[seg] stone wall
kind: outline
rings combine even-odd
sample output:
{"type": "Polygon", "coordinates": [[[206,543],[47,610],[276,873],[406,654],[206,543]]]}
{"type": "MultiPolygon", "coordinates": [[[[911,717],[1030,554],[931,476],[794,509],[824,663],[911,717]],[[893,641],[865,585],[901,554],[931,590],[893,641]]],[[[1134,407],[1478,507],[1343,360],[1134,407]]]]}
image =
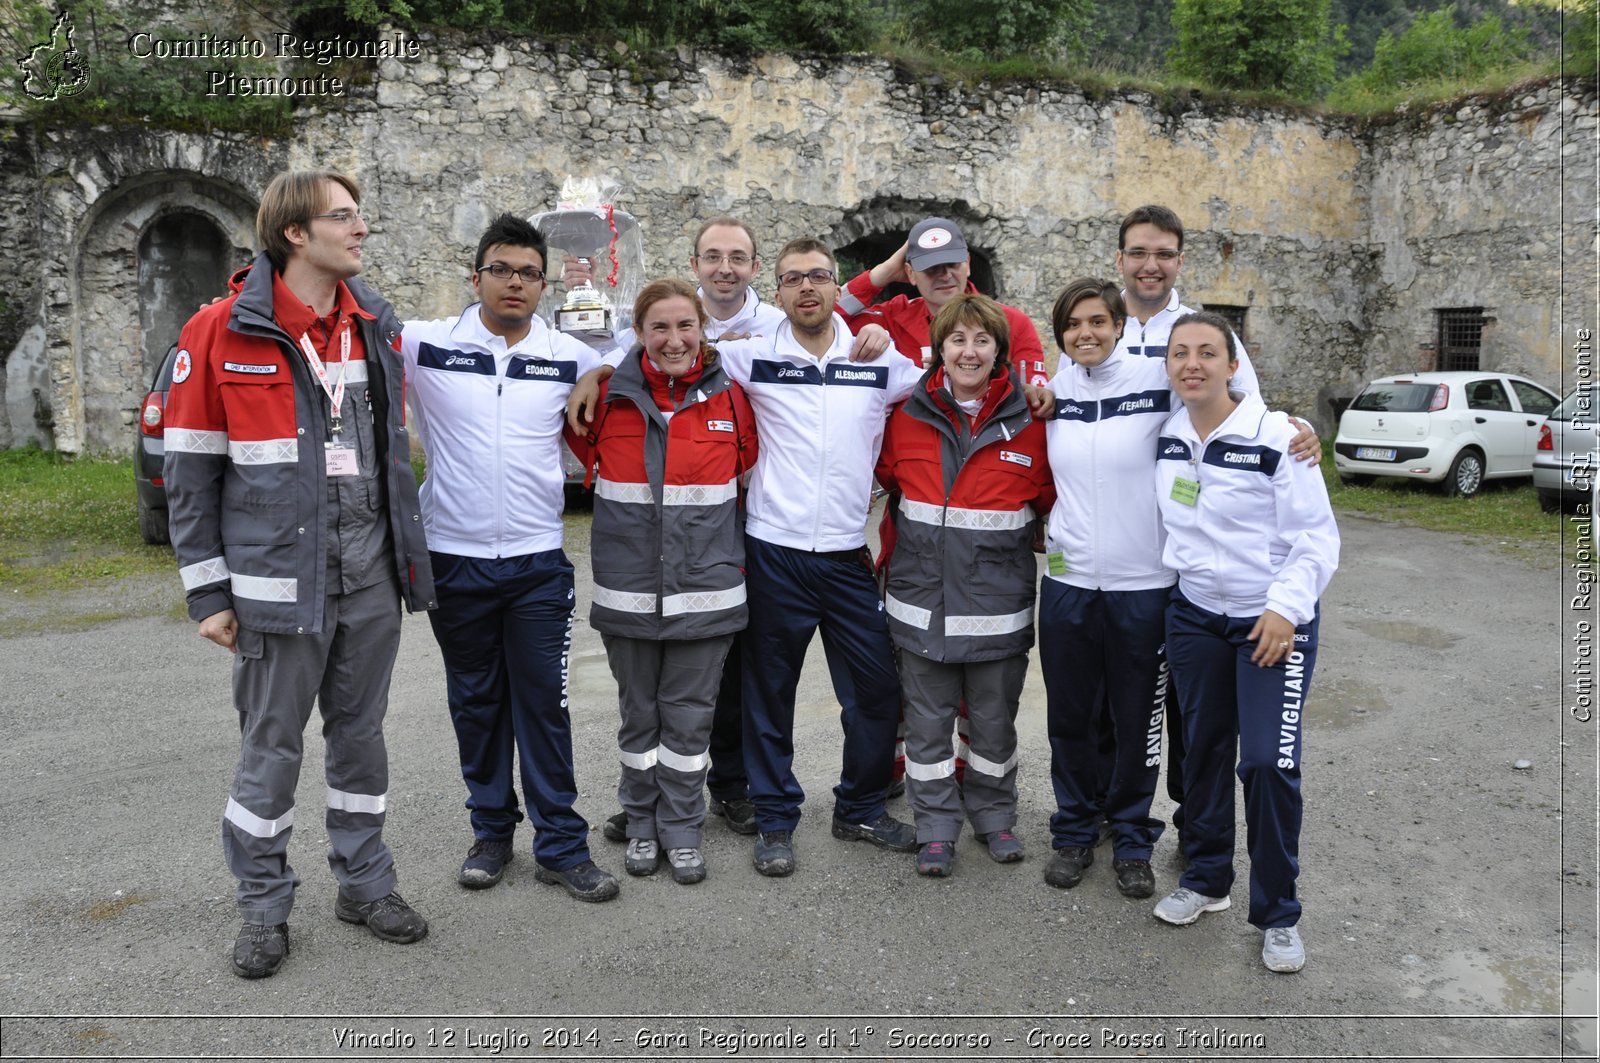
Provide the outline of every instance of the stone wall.
{"type": "Polygon", "coordinates": [[[1094,97],[1062,84],[968,85],[910,76],[881,61],[765,58],[746,66],[688,52],[641,60],[572,53],[535,42],[423,38],[421,59],[378,61],[373,82],[305,113],[294,141],[16,128],[0,160],[0,234],[18,252],[0,266],[4,288],[26,304],[0,345],[7,350],[10,443],[35,438],[65,450],[128,448],[144,382],[129,375],[148,339],[139,335],[136,249],[140,233],[167,210],[208,217],[245,260],[255,201],[272,173],[287,166],[329,165],[358,175],[373,217],[368,274],[407,316],[453,315],[470,299],[469,260],[483,226],[502,209],[527,215],[551,207],[566,175],[611,176],[621,185],[617,204],[640,218],[652,272],[683,272],[698,219],[729,212],[752,224],[769,254],[791,236],[818,236],[834,246],[906,228],[929,212],[955,217],[992,266],[998,296],[1033,315],[1053,356],[1046,317],[1055,292],[1080,274],[1110,275],[1120,215],[1146,201],[1172,205],[1190,228],[1179,290],[1187,302],[1248,305],[1247,334],[1269,401],[1332,427],[1331,403],[1382,371],[1420,367],[1439,307],[1483,306],[1494,321],[1485,334],[1484,367],[1519,370],[1553,387],[1560,385],[1564,328],[1593,324],[1594,88],[1550,83],[1441,112],[1371,126],[1303,114],[1165,101],[1137,91],[1094,97]],[[48,375],[49,422],[42,425],[16,392],[21,372],[48,375]]]}

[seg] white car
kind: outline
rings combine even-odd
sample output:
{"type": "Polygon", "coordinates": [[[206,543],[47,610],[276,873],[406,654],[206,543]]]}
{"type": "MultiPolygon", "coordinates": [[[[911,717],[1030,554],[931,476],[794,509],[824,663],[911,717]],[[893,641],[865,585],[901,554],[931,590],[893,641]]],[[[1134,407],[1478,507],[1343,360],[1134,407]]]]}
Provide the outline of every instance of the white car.
{"type": "Polygon", "coordinates": [[[1396,476],[1443,484],[1446,493],[1473,496],[1487,479],[1530,476],[1541,424],[1558,403],[1557,396],[1531,380],[1502,373],[1457,371],[1402,374],[1369,381],[1341,416],[1334,447],[1336,471],[1345,483],[1363,483],[1375,476],[1396,476]]]}
{"type": "Polygon", "coordinates": [[[1600,412],[1600,396],[1593,387],[1581,386],[1567,396],[1550,414],[1540,429],[1533,466],[1533,479],[1541,507],[1547,513],[1564,507],[1570,509],[1582,502],[1594,503],[1597,472],[1600,468],[1600,434],[1595,421],[1600,412]]]}

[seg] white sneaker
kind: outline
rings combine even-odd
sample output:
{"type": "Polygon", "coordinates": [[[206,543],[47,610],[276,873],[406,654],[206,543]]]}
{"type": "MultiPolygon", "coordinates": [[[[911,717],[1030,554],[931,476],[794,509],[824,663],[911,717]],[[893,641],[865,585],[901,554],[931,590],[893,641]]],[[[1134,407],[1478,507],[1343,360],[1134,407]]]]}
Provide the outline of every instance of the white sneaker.
{"type": "Polygon", "coordinates": [[[1265,931],[1262,958],[1264,965],[1270,970],[1281,973],[1299,972],[1305,964],[1305,951],[1297,926],[1279,928],[1270,928],[1265,931]]]}
{"type": "Polygon", "coordinates": [[[698,883],[706,877],[706,863],[700,850],[696,848],[674,848],[667,851],[673,880],[680,884],[698,883]]]}
{"type": "Polygon", "coordinates": [[[1228,896],[1216,897],[1204,896],[1184,887],[1180,887],[1156,905],[1153,913],[1157,918],[1175,925],[1188,925],[1194,923],[1202,913],[1226,910],[1232,903],[1228,896]]]}
{"type": "Polygon", "coordinates": [[[625,869],[628,874],[635,876],[646,876],[654,874],[658,866],[660,854],[658,842],[653,839],[629,839],[625,857],[625,869]]]}

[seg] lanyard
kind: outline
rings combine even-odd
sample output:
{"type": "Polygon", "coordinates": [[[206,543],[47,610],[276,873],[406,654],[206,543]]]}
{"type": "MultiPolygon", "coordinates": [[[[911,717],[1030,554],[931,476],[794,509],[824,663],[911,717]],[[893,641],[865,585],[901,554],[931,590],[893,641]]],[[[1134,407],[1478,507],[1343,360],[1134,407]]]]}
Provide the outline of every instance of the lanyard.
{"type": "Polygon", "coordinates": [[[336,384],[330,384],[327,367],[317,353],[307,333],[302,333],[299,343],[314,376],[331,403],[330,434],[336,441],[341,431],[341,408],[345,390],[347,370],[351,346],[350,326],[347,320],[340,336],[340,359],[339,376],[336,384]]]}

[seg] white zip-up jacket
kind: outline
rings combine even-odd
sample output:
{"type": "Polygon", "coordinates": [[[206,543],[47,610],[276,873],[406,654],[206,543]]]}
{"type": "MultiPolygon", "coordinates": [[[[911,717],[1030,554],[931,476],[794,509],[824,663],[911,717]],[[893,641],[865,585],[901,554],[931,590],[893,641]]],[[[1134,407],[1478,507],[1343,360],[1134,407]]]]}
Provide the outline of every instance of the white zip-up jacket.
{"type": "Polygon", "coordinates": [[[760,447],[748,495],[746,532],[764,541],[806,551],[841,551],[864,547],[873,476],[889,409],[908,396],[924,371],[892,347],[871,362],[851,363],[848,356],[855,339],[838,315],[833,316],[834,342],[819,360],[798,344],[786,319],[772,336],[717,344],[725,372],[743,387],[756,415],[760,447]]]}
{"type": "MultiPolygon", "coordinates": [[[[1151,493],[1155,475],[1155,444],[1165,420],[1181,404],[1172,392],[1165,362],[1166,336],[1178,314],[1171,313],[1162,334],[1159,358],[1127,348],[1127,336],[1137,323],[1130,318],[1123,337],[1111,355],[1090,370],[1064,356],[1049,386],[1057,397],[1055,417],[1046,425],[1049,458],[1058,496],[1047,521],[1046,553],[1061,553],[1066,572],[1049,577],[1075,587],[1113,591],[1145,590],[1171,586],[1176,576],[1162,564],[1162,524],[1151,493]]],[[[1238,390],[1253,391],[1256,379],[1243,350],[1234,379],[1238,390]]]]}
{"type": "MultiPolygon", "coordinates": [[[[1178,293],[1175,289],[1171,294],[1167,306],[1153,315],[1148,322],[1140,323],[1136,317],[1129,316],[1117,349],[1151,358],[1164,365],[1172,325],[1183,315],[1194,312],[1194,308],[1182,304],[1178,293]]],[[[1246,392],[1259,393],[1260,389],[1258,378],[1240,339],[1230,331],[1234,351],[1239,363],[1232,384],[1233,389],[1246,392]]],[[[1122,295],[1126,301],[1125,289],[1122,295]]]]}
{"type": "Polygon", "coordinates": [[[1270,412],[1256,395],[1245,395],[1230,416],[1206,440],[1200,440],[1185,408],[1180,407],[1166,423],[1161,437],[1155,492],[1166,533],[1163,562],[1177,572],[1180,592],[1197,607],[1224,616],[1248,619],[1270,609],[1298,626],[1308,623],[1339,562],[1340,539],[1320,467],[1294,461],[1287,448],[1297,430],[1282,412],[1270,412]],[[1174,497],[1174,484],[1180,477],[1200,484],[1192,506],[1174,497]]]}
{"type": "MultiPolygon", "coordinates": [[[[744,304],[735,316],[722,322],[708,315],[704,331],[706,340],[713,343],[727,333],[748,333],[753,337],[772,337],[787,318],[781,309],[761,301],[753,287],[747,287],[744,304]]],[[[604,363],[616,369],[638,341],[635,329],[629,328],[616,334],[616,347],[605,355],[604,363]]],[[[703,304],[703,288],[696,290],[703,304]]]]}
{"type": "Polygon", "coordinates": [[[427,455],[427,474],[419,494],[429,550],[479,558],[512,557],[561,548],[564,475],[559,447],[569,393],[579,376],[599,365],[599,356],[579,341],[549,328],[539,317],[533,317],[528,334],[511,347],[484,326],[476,303],[454,319],[404,322],[401,341],[420,436],[427,455]]]}

